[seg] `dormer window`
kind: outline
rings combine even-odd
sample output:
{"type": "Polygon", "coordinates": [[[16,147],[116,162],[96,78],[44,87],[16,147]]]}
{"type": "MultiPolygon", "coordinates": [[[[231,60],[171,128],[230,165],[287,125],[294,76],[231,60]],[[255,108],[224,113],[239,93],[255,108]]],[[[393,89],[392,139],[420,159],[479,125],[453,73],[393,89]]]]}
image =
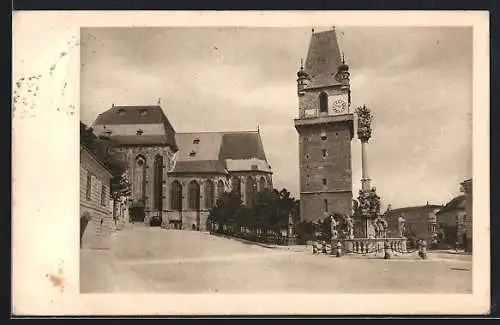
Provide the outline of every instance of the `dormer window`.
{"type": "Polygon", "coordinates": [[[140,111],[140,115],[142,116],[146,116],[148,113],[149,112],[145,109],[141,109],[140,111]]]}
{"type": "Polygon", "coordinates": [[[125,113],[125,109],[121,108],[123,109],[119,109],[117,113],[119,114],[117,115],[123,116],[125,113]]]}
{"type": "Polygon", "coordinates": [[[189,154],[190,157],[194,157],[196,155],[196,151],[192,150],[189,154]]]}
{"type": "Polygon", "coordinates": [[[138,129],[136,133],[136,135],[140,136],[141,135],[145,132],[141,129],[138,129]]]}
{"type": "Polygon", "coordinates": [[[199,144],[200,140],[199,138],[195,138],[193,141],[193,144],[199,144]]]}

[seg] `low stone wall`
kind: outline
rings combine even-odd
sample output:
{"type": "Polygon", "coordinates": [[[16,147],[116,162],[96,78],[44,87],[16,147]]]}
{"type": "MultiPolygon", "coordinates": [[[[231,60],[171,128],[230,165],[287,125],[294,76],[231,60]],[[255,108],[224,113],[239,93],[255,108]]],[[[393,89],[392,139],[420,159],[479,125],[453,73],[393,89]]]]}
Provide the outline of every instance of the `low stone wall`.
{"type": "Polygon", "coordinates": [[[392,253],[396,254],[395,255],[408,253],[406,242],[406,238],[360,238],[356,239],[350,239],[342,240],[343,249],[345,254],[370,254],[384,251],[384,247],[385,243],[388,243],[392,253]]]}

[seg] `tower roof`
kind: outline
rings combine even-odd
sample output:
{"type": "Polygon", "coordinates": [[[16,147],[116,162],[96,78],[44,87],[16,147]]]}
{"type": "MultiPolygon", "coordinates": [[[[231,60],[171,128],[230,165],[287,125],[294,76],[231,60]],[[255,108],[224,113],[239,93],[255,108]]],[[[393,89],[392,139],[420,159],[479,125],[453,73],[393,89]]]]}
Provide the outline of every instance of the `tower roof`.
{"type": "Polygon", "coordinates": [[[306,63],[305,70],[309,75],[310,79],[310,87],[319,87],[333,85],[339,83],[334,79],[339,67],[343,64],[341,55],[335,30],[331,30],[322,32],[313,33],[311,37],[306,63]]]}

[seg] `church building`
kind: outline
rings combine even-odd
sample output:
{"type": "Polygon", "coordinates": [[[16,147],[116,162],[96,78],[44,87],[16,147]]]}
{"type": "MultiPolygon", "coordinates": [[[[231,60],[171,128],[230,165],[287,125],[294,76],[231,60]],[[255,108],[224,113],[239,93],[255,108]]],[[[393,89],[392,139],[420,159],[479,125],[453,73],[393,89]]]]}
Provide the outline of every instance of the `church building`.
{"type": "Polygon", "coordinates": [[[299,118],[294,120],[299,139],[300,201],[301,219],[307,221],[314,221],[325,218],[332,213],[352,213],[352,188],[351,143],[354,131],[352,110],[350,106],[351,102],[350,80],[349,67],[345,63],[340,51],[335,30],[331,30],[317,33],[313,31],[304,68],[302,64],[297,75],[297,86],[299,102],[299,118]]]}
{"type": "Polygon", "coordinates": [[[129,200],[129,212],[131,221],[148,223],[153,219],[161,220],[161,225],[167,228],[205,230],[209,211],[214,205],[217,199],[224,191],[228,192],[234,189],[240,192],[244,204],[251,205],[254,193],[268,187],[272,189],[272,170],[267,161],[259,130],[242,132],[209,132],[177,133],[159,105],[155,106],[114,106],[100,114],[92,126],[96,135],[111,138],[112,150],[128,163],[127,176],[132,186],[132,194],[129,200]]]}

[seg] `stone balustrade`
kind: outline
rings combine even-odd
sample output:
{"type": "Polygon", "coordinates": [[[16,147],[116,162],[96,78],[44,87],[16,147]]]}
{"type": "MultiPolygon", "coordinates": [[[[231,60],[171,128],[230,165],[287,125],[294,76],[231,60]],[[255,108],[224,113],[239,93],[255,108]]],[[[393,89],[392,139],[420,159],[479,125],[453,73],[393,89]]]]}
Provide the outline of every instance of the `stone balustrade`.
{"type": "Polygon", "coordinates": [[[384,244],[387,242],[389,245],[392,254],[397,255],[401,254],[408,253],[406,245],[406,238],[358,238],[354,239],[348,239],[342,240],[344,252],[346,254],[378,254],[376,253],[384,254],[384,244]]]}

